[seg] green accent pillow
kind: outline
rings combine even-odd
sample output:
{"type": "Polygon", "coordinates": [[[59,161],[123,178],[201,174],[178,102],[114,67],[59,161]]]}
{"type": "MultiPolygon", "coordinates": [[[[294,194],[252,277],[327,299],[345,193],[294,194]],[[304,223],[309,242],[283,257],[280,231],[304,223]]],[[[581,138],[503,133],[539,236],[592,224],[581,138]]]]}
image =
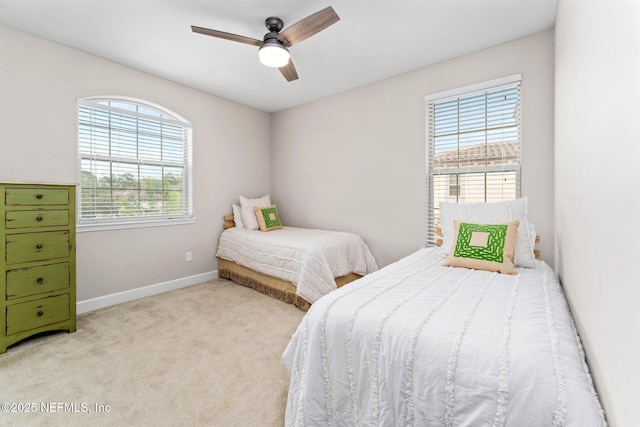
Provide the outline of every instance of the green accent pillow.
{"type": "Polygon", "coordinates": [[[260,229],[262,231],[268,231],[283,228],[279,217],[276,205],[271,205],[271,206],[260,208],[254,208],[254,212],[260,229]]]}
{"type": "Polygon", "coordinates": [[[515,221],[507,223],[495,224],[479,224],[454,221],[454,243],[444,265],[449,266],[471,268],[471,269],[493,271],[508,274],[516,274],[513,261],[519,221],[515,221]]]}

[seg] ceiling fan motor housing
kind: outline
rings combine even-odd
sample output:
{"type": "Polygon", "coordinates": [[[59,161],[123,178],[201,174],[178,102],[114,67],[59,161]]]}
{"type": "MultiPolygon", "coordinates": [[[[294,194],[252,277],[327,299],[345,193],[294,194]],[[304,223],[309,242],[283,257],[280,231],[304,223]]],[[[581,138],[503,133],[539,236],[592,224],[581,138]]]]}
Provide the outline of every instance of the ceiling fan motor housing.
{"type": "Polygon", "coordinates": [[[266,44],[278,44],[283,46],[284,48],[284,44],[277,38],[279,33],[275,32],[270,32],[266,34],[265,35],[263,39],[265,45],[266,44]]]}
{"type": "Polygon", "coordinates": [[[263,47],[268,45],[281,47],[285,49],[284,44],[277,38],[279,34],[283,27],[283,22],[280,18],[276,17],[270,17],[265,20],[265,25],[270,32],[264,35],[263,41],[264,41],[263,47]]]}

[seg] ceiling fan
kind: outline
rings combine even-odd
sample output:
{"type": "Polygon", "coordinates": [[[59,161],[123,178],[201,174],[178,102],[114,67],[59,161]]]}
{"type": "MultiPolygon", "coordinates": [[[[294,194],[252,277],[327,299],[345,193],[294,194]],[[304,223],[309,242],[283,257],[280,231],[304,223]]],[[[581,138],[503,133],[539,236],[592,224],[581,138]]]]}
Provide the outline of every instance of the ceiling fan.
{"type": "Polygon", "coordinates": [[[329,6],[299,21],[282,31],[283,21],[277,17],[270,17],[265,20],[265,25],[269,31],[262,40],[211,29],[195,26],[191,26],[193,32],[252,45],[259,47],[259,57],[261,62],[268,66],[278,68],[288,82],[298,79],[298,75],[291,59],[287,48],[312,36],[335,23],[340,19],[331,6],[329,6]]]}

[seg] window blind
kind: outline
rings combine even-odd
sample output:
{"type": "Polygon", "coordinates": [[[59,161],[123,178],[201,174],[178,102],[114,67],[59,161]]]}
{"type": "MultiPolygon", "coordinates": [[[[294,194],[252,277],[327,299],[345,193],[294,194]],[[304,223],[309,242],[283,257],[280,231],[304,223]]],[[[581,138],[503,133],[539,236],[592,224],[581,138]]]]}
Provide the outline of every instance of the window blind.
{"type": "Polygon", "coordinates": [[[426,242],[428,246],[434,245],[436,240],[436,229],[440,227],[439,204],[443,201],[470,203],[503,201],[520,197],[521,139],[521,104],[520,75],[509,78],[483,84],[467,91],[463,88],[451,94],[436,94],[426,98],[426,155],[427,207],[426,242]]]}
{"type": "Polygon", "coordinates": [[[117,99],[86,99],[78,101],[78,143],[80,180],[78,225],[157,221],[192,217],[192,202],[191,179],[192,157],[191,148],[192,130],[190,124],[166,112],[143,103],[117,99]]]}

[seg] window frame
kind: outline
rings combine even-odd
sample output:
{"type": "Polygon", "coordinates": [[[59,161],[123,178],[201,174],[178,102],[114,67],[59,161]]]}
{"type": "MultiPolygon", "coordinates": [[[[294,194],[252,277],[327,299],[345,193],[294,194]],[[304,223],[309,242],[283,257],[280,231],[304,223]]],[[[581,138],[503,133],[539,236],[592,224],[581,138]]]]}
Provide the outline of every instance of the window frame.
{"type": "Polygon", "coordinates": [[[462,192],[461,185],[463,175],[471,175],[475,173],[510,172],[515,172],[515,198],[521,197],[522,136],[522,74],[515,74],[509,76],[465,86],[432,94],[425,96],[425,196],[425,247],[436,245],[437,240],[435,222],[435,209],[434,184],[436,175],[456,174],[458,183],[458,198],[462,192]],[[518,87],[517,109],[519,109],[516,121],[518,134],[517,138],[518,160],[517,164],[502,165],[494,167],[486,166],[460,168],[452,168],[443,174],[435,174],[433,166],[435,143],[432,139],[432,127],[430,109],[433,104],[483,93],[514,85],[518,87]]]}
{"type": "Polygon", "coordinates": [[[78,194],[76,199],[77,211],[76,228],[78,232],[165,226],[196,223],[196,219],[193,212],[193,155],[192,126],[190,122],[176,113],[160,105],[142,99],[119,96],[93,96],[78,99],[76,108],[77,112],[76,128],[77,132],[77,154],[78,194]],[[158,122],[172,124],[182,127],[184,147],[182,151],[183,161],[179,164],[183,171],[182,194],[183,195],[181,214],[166,214],[154,216],[136,216],[117,218],[100,218],[87,220],[82,218],[82,165],[83,159],[95,159],[99,157],[104,160],[108,159],[128,163],[140,165],[148,164],[162,167],[171,162],[157,161],[146,162],[137,155],[134,157],[110,155],[95,156],[81,151],[81,141],[80,112],[82,106],[99,109],[112,112],[128,114],[136,117],[154,120],[158,122]],[[128,104],[136,107],[135,111],[128,110],[110,105],[100,104],[103,102],[128,104]],[[160,114],[159,116],[147,114],[138,111],[139,107],[152,110],[160,114]]]}

